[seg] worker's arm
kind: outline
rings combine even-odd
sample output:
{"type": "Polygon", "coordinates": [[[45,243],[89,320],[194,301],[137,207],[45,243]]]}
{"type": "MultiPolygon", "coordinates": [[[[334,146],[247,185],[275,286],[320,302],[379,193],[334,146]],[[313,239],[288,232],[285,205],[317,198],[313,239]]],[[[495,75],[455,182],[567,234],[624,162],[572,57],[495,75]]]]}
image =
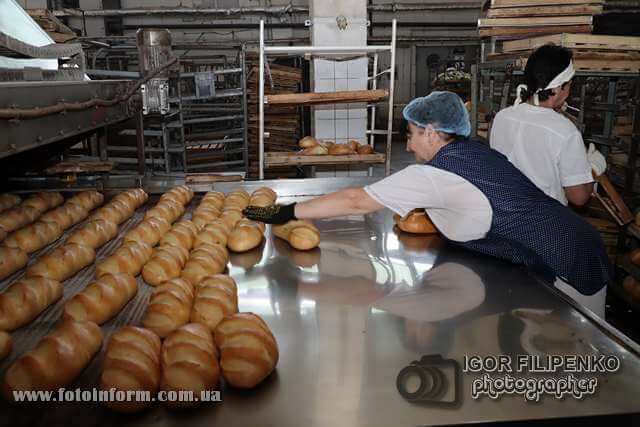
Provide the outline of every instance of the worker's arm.
{"type": "Polygon", "coordinates": [[[565,194],[568,200],[572,205],[581,206],[585,205],[591,197],[593,190],[593,182],[590,183],[580,184],[579,185],[564,187],[565,194]]]}
{"type": "Polygon", "coordinates": [[[307,219],[326,218],[358,214],[367,214],[384,208],[384,206],[375,200],[362,188],[348,188],[307,201],[296,204],[295,209],[295,216],[300,219],[307,219]]]}

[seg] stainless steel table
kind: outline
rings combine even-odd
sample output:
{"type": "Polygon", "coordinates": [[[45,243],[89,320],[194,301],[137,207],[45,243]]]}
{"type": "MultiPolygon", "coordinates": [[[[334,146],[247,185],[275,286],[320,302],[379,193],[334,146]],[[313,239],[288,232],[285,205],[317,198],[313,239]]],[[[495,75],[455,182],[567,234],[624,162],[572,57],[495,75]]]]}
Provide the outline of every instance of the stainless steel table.
{"type": "MultiPolygon", "coordinates": [[[[238,282],[240,311],[252,311],[264,317],[276,336],[281,354],[276,372],[255,390],[243,391],[222,387],[222,403],[206,404],[187,412],[171,412],[158,405],[137,416],[121,416],[92,403],[63,403],[23,407],[0,406],[0,425],[93,425],[272,426],[396,426],[441,425],[638,413],[640,369],[638,346],[572,307],[562,296],[517,266],[449,246],[436,236],[411,236],[394,229],[390,211],[316,222],[323,235],[320,248],[309,252],[297,252],[268,232],[264,245],[248,253],[231,255],[229,274],[238,282]],[[516,355],[611,355],[620,359],[619,372],[590,375],[598,378],[597,394],[579,399],[544,396],[541,403],[528,403],[521,395],[505,396],[498,400],[471,397],[471,385],[481,374],[459,373],[458,405],[415,404],[404,400],[395,387],[399,371],[422,356],[435,354],[463,363],[465,356],[516,355]]],[[[310,195],[368,182],[366,178],[282,181],[242,184],[248,190],[267,184],[288,200],[302,200],[310,195]]],[[[11,361],[26,350],[52,327],[64,303],[60,302],[41,315],[37,321],[13,334],[18,344],[11,361]]],[[[149,294],[149,287],[141,282],[141,291],[119,316],[102,327],[106,337],[120,325],[139,323],[149,294]]],[[[93,388],[97,383],[103,353],[96,357],[75,384],[67,388],[93,388]]],[[[64,301],[86,284],[93,274],[93,265],[66,283],[64,301]]],[[[117,240],[100,249],[99,259],[113,250],[117,240]]],[[[124,225],[123,232],[140,220],[141,212],[124,225]]],[[[240,185],[236,183],[215,186],[225,192],[240,185]]],[[[451,381],[447,398],[452,396],[455,381],[451,381]]],[[[566,374],[561,372],[544,376],[556,378],[566,374]]],[[[3,373],[10,361],[0,364],[3,373]]]]}

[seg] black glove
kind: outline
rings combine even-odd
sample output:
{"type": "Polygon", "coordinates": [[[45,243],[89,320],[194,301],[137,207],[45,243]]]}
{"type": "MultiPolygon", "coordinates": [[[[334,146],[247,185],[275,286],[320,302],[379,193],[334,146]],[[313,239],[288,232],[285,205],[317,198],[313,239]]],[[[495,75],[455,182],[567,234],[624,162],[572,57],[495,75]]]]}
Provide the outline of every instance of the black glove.
{"type": "Polygon", "coordinates": [[[243,212],[244,216],[252,220],[258,221],[270,224],[283,224],[295,219],[295,207],[296,203],[286,205],[274,204],[266,207],[250,206],[244,209],[243,212]]]}

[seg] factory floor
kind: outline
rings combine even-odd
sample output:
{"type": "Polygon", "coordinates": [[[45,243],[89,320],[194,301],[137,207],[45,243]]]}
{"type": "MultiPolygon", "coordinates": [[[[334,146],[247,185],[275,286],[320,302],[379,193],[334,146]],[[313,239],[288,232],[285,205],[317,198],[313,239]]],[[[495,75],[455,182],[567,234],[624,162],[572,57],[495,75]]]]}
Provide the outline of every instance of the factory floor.
{"type": "MultiPolygon", "coordinates": [[[[627,304],[610,291],[607,296],[606,313],[606,321],[612,325],[640,345],[640,324],[638,321],[638,313],[629,308],[627,304]]],[[[395,140],[392,145],[391,168],[392,173],[399,171],[412,164],[415,164],[415,158],[413,153],[406,151],[406,140],[395,140]]],[[[384,176],[384,165],[379,165],[374,168],[374,176],[384,176]]],[[[376,144],[376,150],[382,152],[385,147],[381,144],[376,144]]]]}

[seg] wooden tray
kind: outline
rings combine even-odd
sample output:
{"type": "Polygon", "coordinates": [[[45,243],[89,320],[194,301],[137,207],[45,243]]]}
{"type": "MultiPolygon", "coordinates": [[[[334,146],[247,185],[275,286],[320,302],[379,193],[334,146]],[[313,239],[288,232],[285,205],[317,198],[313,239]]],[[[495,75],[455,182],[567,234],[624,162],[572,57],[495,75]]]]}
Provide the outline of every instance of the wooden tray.
{"type": "Polygon", "coordinates": [[[278,152],[272,152],[270,153],[265,153],[265,163],[267,167],[274,166],[314,165],[348,164],[351,163],[365,163],[369,164],[384,163],[385,159],[385,154],[377,153],[362,155],[363,154],[345,155],[303,155],[298,153],[278,152]]]}

